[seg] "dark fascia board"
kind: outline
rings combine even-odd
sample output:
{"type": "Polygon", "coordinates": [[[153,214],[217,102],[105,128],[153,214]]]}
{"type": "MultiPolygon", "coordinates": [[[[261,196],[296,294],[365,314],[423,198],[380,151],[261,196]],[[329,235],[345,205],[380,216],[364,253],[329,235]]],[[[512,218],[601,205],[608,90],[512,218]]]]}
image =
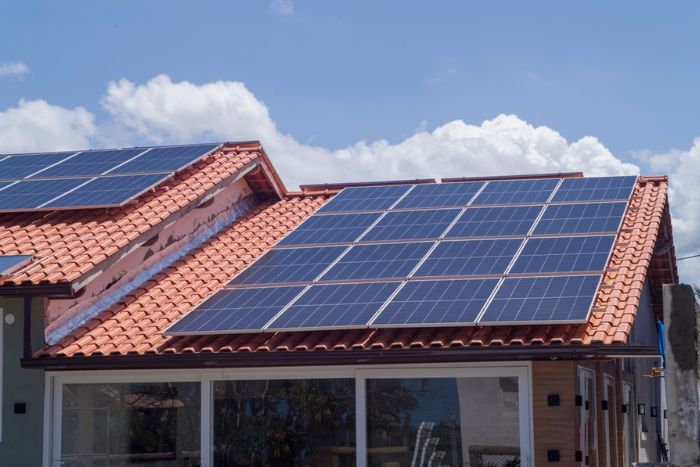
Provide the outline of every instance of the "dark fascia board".
{"type": "Polygon", "coordinates": [[[285,351],[227,352],[215,353],[207,352],[176,354],[161,354],[53,357],[38,357],[22,360],[23,368],[42,368],[48,371],[95,370],[215,368],[234,368],[345,365],[400,364],[502,361],[558,360],[595,360],[625,357],[630,358],[659,357],[659,349],[655,346],[602,345],[544,346],[511,346],[447,349],[380,349],[337,351],[285,351]]]}
{"type": "Polygon", "coordinates": [[[61,298],[70,298],[74,297],[76,293],[72,283],[66,282],[58,282],[60,283],[33,284],[29,283],[16,285],[8,285],[0,287],[0,296],[5,297],[30,296],[37,296],[61,298]]]}

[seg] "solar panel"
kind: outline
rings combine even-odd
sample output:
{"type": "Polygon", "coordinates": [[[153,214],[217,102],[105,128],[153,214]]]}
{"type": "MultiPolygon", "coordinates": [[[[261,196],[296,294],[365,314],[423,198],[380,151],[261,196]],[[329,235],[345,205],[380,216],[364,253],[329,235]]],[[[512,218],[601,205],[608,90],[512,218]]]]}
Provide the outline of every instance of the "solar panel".
{"type": "Polygon", "coordinates": [[[375,210],[386,210],[392,205],[405,193],[412,187],[409,185],[391,185],[389,186],[349,187],[344,189],[329,202],[322,207],[318,212],[370,211],[375,210]]]}
{"type": "Polygon", "coordinates": [[[458,221],[451,227],[446,236],[447,238],[469,237],[523,236],[527,234],[537,218],[542,208],[539,204],[531,206],[520,206],[477,208],[467,208],[458,221]]]}
{"type": "Polygon", "coordinates": [[[568,204],[548,205],[532,233],[536,234],[557,234],[617,232],[624,216],[627,206],[625,202],[611,203],[568,204]]]}
{"type": "Polygon", "coordinates": [[[440,326],[463,325],[474,324],[476,319],[498,282],[498,279],[479,279],[475,280],[415,281],[408,282],[385,307],[372,324],[377,327],[420,326],[425,325],[440,326]]]}
{"type": "Polygon", "coordinates": [[[120,206],[169,177],[170,173],[163,174],[150,174],[102,177],[93,179],[84,185],[48,203],[39,205],[43,208],[73,208],[120,206]]]}
{"type": "Polygon", "coordinates": [[[5,179],[21,179],[42,170],[67,158],[76,152],[59,152],[57,153],[46,153],[30,155],[14,155],[0,161],[0,178],[5,179]]]}
{"type": "Polygon", "coordinates": [[[403,208],[430,208],[460,206],[466,206],[478,191],[485,184],[482,182],[468,182],[466,183],[453,183],[431,184],[418,185],[396,205],[396,209],[403,208]]]}
{"type": "Polygon", "coordinates": [[[220,144],[202,144],[200,145],[161,147],[154,148],[140,156],[132,161],[128,162],[113,172],[122,174],[135,173],[154,171],[179,171],[198,160],[218,147],[220,144]]]}
{"type": "Polygon", "coordinates": [[[531,179],[529,180],[501,180],[489,182],[473,202],[473,205],[543,203],[547,201],[559,182],[559,179],[531,179]]]}
{"type": "Polygon", "coordinates": [[[561,272],[591,272],[604,271],[615,240],[615,236],[593,236],[589,237],[563,237],[529,238],[510,271],[510,273],[536,273],[534,274],[561,272]]]}
{"type": "Polygon", "coordinates": [[[311,216],[283,239],[278,245],[312,244],[335,243],[345,243],[352,242],[358,238],[369,226],[379,218],[380,213],[362,213],[358,214],[339,214],[335,215],[311,216]]]}
{"type": "Polygon", "coordinates": [[[443,210],[401,211],[388,212],[376,225],[371,228],[360,241],[402,240],[439,238],[446,229],[459,213],[460,209],[447,209],[443,210]]]}
{"type": "Polygon", "coordinates": [[[523,240],[520,239],[506,239],[500,240],[441,241],[413,276],[459,276],[503,274],[514,257],[523,240]]]}
{"type": "Polygon", "coordinates": [[[285,287],[236,289],[225,289],[216,293],[200,305],[193,311],[183,317],[165,331],[165,334],[175,335],[184,334],[209,334],[251,332],[261,331],[265,325],[295,297],[303,290],[303,286],[285,287]]]}
{"type": "Polygon", "coordinates": [[[601,276],[567,276],[524,278],[506,278],[501,285],[479,321],[480,324],[527,324],[542,323],[546,324],[561,323],[586,322],[592,306],[601,276]]]}
{"type": "Polygon", "coordinates": [[[599,201],[606,200],[628,200],[635,185],[636,181],[636,176],[622,176],[618,177],[600,177],[570,178],[564,179],[551,201],[555,202],[599,201]]]}
{"type": "Polygon", "coordinates": [[[84,178],[70,178],[68,179],[30,180],[21,181],[5,188],[0,193],[0,211],[27,210],[35,209],[62,194],[77,187],[90,179],[84,178]]]}
{"type": "Polygon", "coordinates": [[[296,302],[287,309],[266,328],[270,330],[286,330],[323,329],[365,327],[374,315],[401,283],[393,282],[376,283],[317,285],[311,286],[296,302]]]}
{"type": "Polygon", "coordinates": [[[318,247],[316,248],[307,248],[272,250],[268,251],[254,263],[231,281],[228,285],[275,283],[312,281],[322,272],[344,251],[347,247],[318,247]]]}
{"type": "Polygon", "coordinates": [[[39,176],[43,178],[66,176],[66,177],[85,176],[94,176],[99,175],[116,166],[125,162],[146,150],[144,149],[124,149],[120,150],[98,150],[82,152],[75,156],[55,166],[49,168],[41,172],[39,176]]]}
{"type": "Polygon", "coordinates": [[[33,257],[30,255],[5,255],[0,257],[0,276],[8,275],[26,264],[31,261],[33,257]]]}
{"type": "Polygon", "coordinates": [[[392,278],[406,277],[430,249],[433,243],[393,243],[395,244],[354,245],[333,267],[324,274],[321,280],[346,280],[392,278]]]}

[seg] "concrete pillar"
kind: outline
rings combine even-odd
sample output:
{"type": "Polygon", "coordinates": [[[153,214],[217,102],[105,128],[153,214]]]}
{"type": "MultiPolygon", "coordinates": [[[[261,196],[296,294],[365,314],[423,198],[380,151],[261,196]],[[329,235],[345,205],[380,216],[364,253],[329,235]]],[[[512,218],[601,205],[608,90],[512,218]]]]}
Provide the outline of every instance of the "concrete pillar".
{"type": "Polygon", "coordinates": [[[700,315],[692,287],[684,284],[678,285],[663,285],[664,322],[666,329],[666,380],[667,388],[670,460],[673,465],[681,467],[700,465],[700,387],[699,383],[700,369],[700,315]]]}

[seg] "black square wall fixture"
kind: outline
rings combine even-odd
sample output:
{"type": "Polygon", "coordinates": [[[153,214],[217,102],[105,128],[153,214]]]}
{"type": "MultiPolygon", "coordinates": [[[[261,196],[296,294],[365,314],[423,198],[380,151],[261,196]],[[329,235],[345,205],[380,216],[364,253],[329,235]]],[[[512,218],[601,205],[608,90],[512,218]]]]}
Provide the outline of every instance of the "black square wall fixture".
{"type": "Polygon", "coordinates": [[[547,405],[550,406],[559,406],[560,404],[560,398],[558,394],[549,394],[547,397],[547,405]]]}
{"type": "Polygon", "coordinates": [[[559,462],[560,460],[560,454],[559,450],[548,450],[547,453],[547,461],[550,462],[559,462]]]}
{"type": "Polygon", "coordinates": [[[22,402],[16,402],[14,405],[14,413],[17,414],[25,414],[26,412],[26,403],[22,402]]]}

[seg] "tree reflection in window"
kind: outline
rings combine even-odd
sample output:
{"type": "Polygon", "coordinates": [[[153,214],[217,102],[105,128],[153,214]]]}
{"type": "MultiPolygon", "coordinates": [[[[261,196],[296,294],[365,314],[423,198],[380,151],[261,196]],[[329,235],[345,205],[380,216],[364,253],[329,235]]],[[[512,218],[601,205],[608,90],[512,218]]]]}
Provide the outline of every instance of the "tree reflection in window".
{"type": "Polygon", "coordinates": [[[200,383],[146,383],[142,384],[71,384],[63,386],[62,443],[62,465],[74,467],[120,466],[181,467],[200,465],[200,383]]]}
{"type": "Polygon", "coordinates": [[[214,464],[224,466],[348,466],[355,465],[355,400],[353,379],[322,379],[318,380],[284,380],[220,381],[214,383],[214,464]]]}

